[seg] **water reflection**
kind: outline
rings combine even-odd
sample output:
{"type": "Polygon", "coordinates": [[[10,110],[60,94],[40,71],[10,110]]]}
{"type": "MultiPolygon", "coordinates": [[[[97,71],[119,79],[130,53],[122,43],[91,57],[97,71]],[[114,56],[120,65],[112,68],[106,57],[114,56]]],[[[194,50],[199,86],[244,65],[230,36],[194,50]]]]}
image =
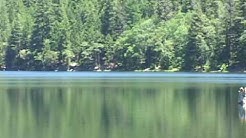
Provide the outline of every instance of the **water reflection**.
{"type": "Polygon", "coordinates": [[[246,113],[245,115],[246,111],[246,106],[244,105],[240,105],[239,103],[238,107],[239,111],[239,118],[242,120],[246,120],[246,113]]]}
{"type": "Polygon", "coordinates": [[[179,82],[147,82],[129,81],[116,82],[98,81],[93,83],[77,80],[73,83],[67,82],[63,85],[57,85],[57,82],[48,81],[49,85],[41,79],[38,85],[34,85],[29,81],[22,80],[14,84],[1,85],[0,102],[0,121],[2,125],[0,125],[0,135],[6,138],[16,137],[21,138],[52,138],[56,137],[63,138],[75,137],[102,138],[127,138],[131,137],[142,138],[156,137],[189,138],[204,138],[208,137],[227,138],[245,136],[245,127],[242,126],[238,118],[237,101],[237,94],[234,90],[239,87],[235,84],[222,84],[206,83],[198,84],[179,82]]]}
{"type": "Polygon", "coordinates": [[[238,106],[239,114],[239,118],[244,121],[245,119],[246,121],[246,113],[245,115],[246,111],[245,113],[246,107],[246,88],[245,90],[246,86],[245,88],[241,87],[240,86],[238,93],[238,106]]]}

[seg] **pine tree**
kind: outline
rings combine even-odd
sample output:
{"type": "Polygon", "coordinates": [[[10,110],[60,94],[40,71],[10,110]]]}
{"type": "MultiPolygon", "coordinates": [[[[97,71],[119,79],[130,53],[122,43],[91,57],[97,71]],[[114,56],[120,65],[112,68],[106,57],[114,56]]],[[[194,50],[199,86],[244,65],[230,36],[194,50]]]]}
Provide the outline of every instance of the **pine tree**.
{"type": "Polygon", "coordinates": [[[225,21],[226,17],[225,10],[225,6],[222,2],[218,1],[212,6],[215,8],[212,14],[214,15],[208,15],[211,21],[214,26],[215,30],[215,38],[214,36],[215,41],[211,51],[210,68],[213,70],[220,70],[220,69],[223,64],[227,66],[230,57],[229,56],[229,50],[227,46],[226,48],[226,33],[225,35],[226,29],[226,23],[225,21]]]}
{"type": "Polygon", "coordinates": [[[127,24],[125,28],[126,30],[131,28],[132,27],[139,21],[140,21],[143,16],[145,16],[143,12],[143,10],[145,10],[143,5],[145,4],[143,3],[142,3],[137,0],[127,0],[123,3],[122,7],[124,11],[124,16],[126,17],[124,17],[126,21],[124,22],[127,24]]]}
{"type": "Polygon", "coordinates": [[[233,49],[236,56],[235,59],[231,59],[234,60],[236,60],[237,64],[234,63],[234,66],[232,62],[232,68],[240,68],[241,70],[245,70],[246,68],[246,62],[244,59],[244,58],[246,55],[246,46],[243,39],[244,39],[244,36],[243,36],[246,30],[246,2],[245,2],[242,0],[236,0],[235,3],[235,16],[233,20],[233,24],[232,28],[235,32],[234,36],[235,38],[235,45],[237,45],[233,47],[236,49],[233,49]]]}
{"type": "Polygon", "coordinates": [[[230,57],[229,60],[229,64],[230,70],[237,70],[242,69],[243,66],[246,66],[244,65],[240,65],[245,62],[242,59],[244,52],[241,52],[245,50],[244,46],[240,45],[240,37],[244,30],[244,26],[243,23],[244,17],[243,17],[245,13],[243,6],[244,4],[242,3],[238,0],[228,0],[226,4],[227,8],[227,25],[226,29],[227,29],[225,33],[226,33],[226,45],[228,50],[229,48],[229,53],[230,57]]]}
{"type": "Polygon", "coordinates": [[[173,17],[174,11],[173,11],[174,9],[173,4],[171,0],[158,0],[157,3],[157,5],[156,12],[160,20],[161,19],[165,21],[168,20],[173,17]]]}
{"type": "Polygon", "coordinates": [[[43,49],[45,46],[44,44],[45,40],[50,38],[51,37],[52,23],[54,22],[52,19],[51,2],[50,4],[48,0],[38,0],[36,6],[35,21],[33,30],[30,45],[30,49],[33,55],[31,60],[32,60],[30,64],[31,67],[34,67],[34,70],[41,70],[45,67],[44,66],[42,62],[43,58],[41,58],[43,50],[43,49]]]}
{"type": "Polygon", "coordinates": [[[8,39],[9,36],[11,32],[9,20],[8,13],[6,7],[6,2],[7,1],[3,0],[1,1],[0,2],[0,18],[1,16],[0,23],[0,69],[4,67],[5,65],[4,66],[5,49],[7,45],[8,39]]]}
{"type": "Polygon", "coordinates": [[[33,5],[35,4],[37,0],[23,0],[24,5],[27,7],[35,6],[33,5]]]}
{"type": "Polygon", "coordinates": [[[194,10],[194,4],[195,4],[194,0],[182,0],[181,2],[182,8],[182,12],[186,13],[192,10],[194,10]]]}
{"type": "Polygon", "coordinates": [[[143,4],[143,5],[141,9],[142,15],[143,13],[143,18],[149,18],[155,15],[156,10],[155,9],[156,4],[156,0],[146,0],[143,4]]]}
{"type": "Polygon", "coordinates": [[[123,6],[125,6],[124,5],[123,1],[114,1],[106,0],[104,1],[103,2],[103,9],[102,11],[103,13],[101,17],[102,26],[101,30],[103,35],[104,34],[106,36],[110,34],[115,41],[119,35],[127,28],[127,15],[123,6]]]}
{"type": "Polygon", "coordinates": [[[21,25],[18,18],[20,16],[18,15],[17,14],[17,18],[14,22],[14,26],[11,32],[11,33],[10,37],[8,41],[8,45],[6,49],[5,60],[6,69],[9,70],[14,70],[18,68],[17,63],[17,57],[21,46],[22,32],[21,25]]]}
{"type": "Polygon", "coordinates": [[[52,33],[52,39],[53,43],[51,45],[50,52],[52,52],[54,56],[53,59],[58,61],[57,62],[56,65],[59,70],[69,70],[69,66],[71,62],[71,60],[74,56],[73,52],[72,52],[70,36],[71,36],[71,27],[67,16],[65,7],[68,5],[60,3],[57,1],[54,8],[55,13],[56,17],[55,21],[54,26],[51,33],[52,33]],[[57,52],[57,60],[55,57],[55,53],[53,52],[57,52]]]}
{"type": "Polygon", "coordinates": [[[210,69],[217,70],[222,66],[229,66],[231,70],[244,70],[246,67],[246,60],[243,59],[246,55],[246,33],[245,29],[246,19],[246,8],[245,0],[151,0],[7,0],[0,0],[0,67],[6,64],[8,69],[12,70],[16,69],[25,70],[69,70],[71,64],[76,64],[81,69],[93,70],[95,67],[103,69],[108,67],[112,63],[118,65],[118,69],[132,70],[159,67],[163,69],[176,68],[182,67],[182,69],[189,71],[194,70],[196,67],[209,66],[210,69]]]}
{"type": "Polygon", "coordinates": [[[182,68],[187,71],[195,71],[193,70],[197,67],[201,68],[207,61],[208,60],[208,56],[207,53],[209,49],[207,44],[205,40],[205,36],[203,31],[204,29],[204,18],[200,12],[198,11],[194,13],[191,23],[188,36],[188,42],[184,49],[184,61],[183,66],[182,68]]]}

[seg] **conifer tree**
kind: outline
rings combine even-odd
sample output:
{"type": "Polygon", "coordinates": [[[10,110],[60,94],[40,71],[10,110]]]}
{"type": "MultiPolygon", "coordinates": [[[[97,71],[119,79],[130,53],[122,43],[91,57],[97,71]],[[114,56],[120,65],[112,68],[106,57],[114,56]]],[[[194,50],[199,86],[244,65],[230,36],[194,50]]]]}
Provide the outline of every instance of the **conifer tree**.
{"type": "Polygon", "coordinates": [[[53,70],[57,69],[62,70],[69,70],[71,64],[76,65],[78,70],[92,70],[96,68],[104,69],[106,68],[128,70],[151,68],[152,69],[156,67],[163,69],[181,68],[187,71],[193,71],[197,67],[205,67],[212,70],[217,70],[223,67],[229,66],[229,70],[246,70],[246,60],[243,59],[246,55],[246,33],[245,28],[246,8],[245,0],[166,0],[7,0],[0,0],[0,68],[6,65],[11,70],[53,70]]]}
{"type": "Polygon", "coordinates": [[[243,39],[245,39],[244,36],[243,36],[246,30],[246,2],[244,2],[241,0],[236,0],[234,1],[235,11],[234,16],[232,20],[233,21],[233,25],[231,26],[233,30],[234,31],[235,31],[232,37],[235,38],[232,40],[236,41],[233,43],[235,43],[232,49],[232,51],[235,53],[232,55],[235,55],[234,59],[233,58],[231,60],[231,66],[232,68],[236,68],[238,70],[237,68],[239,68],[242,70],[246,69],[246,62],[244,59],[244,58],[246,55],[246,46],[243,39]]]}
{"type": "Polygon", "coordinates": [[[207,56],[208,46],[205,40],[204,31],[203,33],[204,21],[205,15],[201,16],[202,14],[198,11],[193,14],[193,15],[189,31],[188,38],[188,42],[184,50],[184,61],[183,66],[182,68],[187,71],[194,71],[196,67],[202,67],[206,62],[208,58],[207,56]]]}
{"type": "Polygon", "coordinates": [[[111,35],[114,40],[127,28],[127,16],[125,10],[123,1],[116,1],[104,0],[103,3],[103,9],[102,11],[103,13],[101,17],[102,26],[101,30],[103,35],[104,34],[105,36],[110,35],[111,35]]]}
{"type": "Polygon", "coordinates": [[[54,61],[57,60],[57,68],[59,68],[61,70],[69,70],[69,65],[71,61],[71,60],[74,56],[74,55],[71,48],[71,43],[70,39],[71,35],[71,30],[70,23],[69,23],[65,8],[67,5],[64,3],[59,3],[59,1],[57,1],[54,8],[55,13],[56,17],[55,19],[54,26],[51,33],[52,33],[52,41],[51,47],[49,52],[53,53],[53,57],[54,61]]]}
{"type": "Polygon", "coordinates": [[[31,39],[30,45],[30,49],[32,53],[31,66],[34,67],[34,70],[41,70],[45,67],[44,66],[42,62],[43,58],[41,53],[43,52],[43,48],[45,47],[44,43],[47,38],[48,40],[51,36],[52,24],[53,23],[52,16],[52,7],[49,5],[53,5],[47,0],[38,0],[36,5],[36,9],[34,26],[31,39]]]}
{"type": "Polygon", "coordinates": [[[173,10],[174,10],[172,1],[170,0],[158,0],[157,3],[157,7],[156,12],[160,20],[161,19],[165,21],[168,20],[173,16],[174,12],[173,10]]]}
{"type": "Polygon", "coordinates": [[[8,45],[6,49],[5,60],[6,69],[9,70],[11,70],[18,69],[17,64],[17,58],[19,51],[21,47],[22,33],[21,25],[19,21],[19,16],[20,16],[18,13],[16,21],[15,19],[14,21],[14,25],[13,28],[11,32],[11,34],[8,41],[8,45]]]}
{"type": "Polygon", "coordinates": [[[227,14],[226,25],[227,23],[226,32],[226,44],[227,48],[229,51],[230,58],[229,59],[229,66],[231,70],[237,70],[241,68],[242,67],[241,63],[245,61],[242,60],[243,55],[245,55],[243,51],[244,51],[244,47],[246,46],[240,45],[240,38],[245,29],[243,24],[243,20],[246,19],[243,17],[245,13],[244,4],[239,0],[228,0],[226,4],[227,8],[227,14]]]}
{"type": "Polygon", "coordinates": [[[8,39],[9,36],[11,31],[10,26],[8,15],[8,13],[6,7],[6,2],[5,0],[1,0],[0,3],[0,18],[1,16],[0,23],[0,68],[4,67],[5,61],[4,62],[5,56],[5,49],[7,45],[8,39]]]}

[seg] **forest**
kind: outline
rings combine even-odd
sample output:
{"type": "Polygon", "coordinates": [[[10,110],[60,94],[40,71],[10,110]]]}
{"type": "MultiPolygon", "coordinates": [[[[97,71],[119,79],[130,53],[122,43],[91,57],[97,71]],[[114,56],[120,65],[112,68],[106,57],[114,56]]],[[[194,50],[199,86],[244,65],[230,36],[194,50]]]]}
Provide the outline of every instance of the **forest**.
{"type": "Polygon", "coordinates": [[[69,71],[73,70],[80,71],[104,70],[121,71],[151,70],[158,71],[166,70],[181,71],[246,71],[246,0],[0,0],[0,66],[1,70],[42,71],[69,71]]]}

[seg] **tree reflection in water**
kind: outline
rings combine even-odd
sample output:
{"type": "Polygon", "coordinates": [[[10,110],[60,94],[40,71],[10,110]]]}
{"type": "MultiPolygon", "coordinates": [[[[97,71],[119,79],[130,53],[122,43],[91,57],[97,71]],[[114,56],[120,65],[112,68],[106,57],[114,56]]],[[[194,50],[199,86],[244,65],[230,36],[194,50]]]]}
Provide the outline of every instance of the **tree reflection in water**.
{"type": "Polygon", "coordinates": [[[51,138],[55,137],[64,138],[72,137],[107,138],[126,138],[130,137],[143,138],[151,137],[194,138],[205,138],[210,137],[227,138],[245,136],[245,129],[238,117],[238,112],[242,120],[246,120],[245,110],[244,106],[239,106],[239,111],[237,108],[237,99],[238,93],[234,92],[239,86],[232,84],[200,83],[180,82],[160,82],[125,80],[100,80],[88,82],[79,80],[56,81],[50,80],[41,79],[37,80],[22,80],[11,84],[6,81],[0,82],[2,92],[0,94],[0,135],[7,138],[14,137],[23,138],[44,137],[51,138]]]}
{"type": "Polygon", "coordinates": [[[246,89],[245,89],[242,87],[241,86],[238,92],[238,108],[239,116],[240,120],[241,120],[245,121],[246,119],[246,92],[245,94],[246,90],[246,89]]]}

